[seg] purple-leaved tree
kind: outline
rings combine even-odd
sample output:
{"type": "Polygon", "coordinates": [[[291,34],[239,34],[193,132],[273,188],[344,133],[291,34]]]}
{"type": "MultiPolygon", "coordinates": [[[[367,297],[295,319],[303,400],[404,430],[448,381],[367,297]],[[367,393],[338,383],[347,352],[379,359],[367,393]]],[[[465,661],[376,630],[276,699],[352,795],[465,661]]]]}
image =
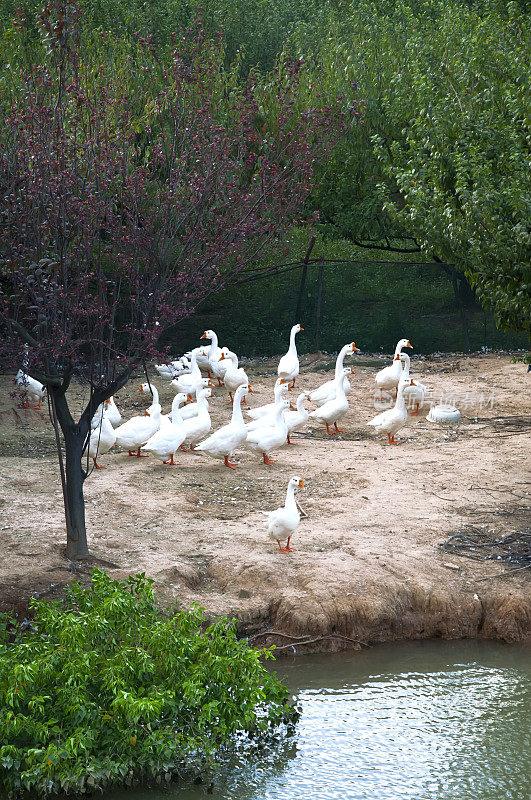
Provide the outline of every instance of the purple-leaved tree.
{"type": "Polygon", "coordinates": [[[139,58],[129,60],[120,68],[96,64],[85,54],[79,23],[81,8],[77,0],[50,0],[37,20],[49,53],[45,64],[36,64],[21,80],[21,87],[0,132],[0,324],[0,353],[3,363],[20,366],[47,387],[56,434],[64,497],[68,559],[88,558],[83,487],[87,472],[84,458],[93,414],[100,402],[120,389],[144,360],[161,356],[158,345],[162,333],[193,312],[198,303],[259,257],[301,213],[312,180],[313,168],[340,136],[344,121],[338,109],[325,108],[296,114],[297,69],[288,70],[289,79],[278,94],[275,124],[265,125],[255,87],[250,82],[240,91],[224,89],[221,42],[207,40],[199,26],[175,38],[171,61],[163,66],[150,42],[139,41],[144,81],[138,80],[139,58]],[[73,378],[89,387],[87,406],[74,418],[66,393],[73,378]]]}

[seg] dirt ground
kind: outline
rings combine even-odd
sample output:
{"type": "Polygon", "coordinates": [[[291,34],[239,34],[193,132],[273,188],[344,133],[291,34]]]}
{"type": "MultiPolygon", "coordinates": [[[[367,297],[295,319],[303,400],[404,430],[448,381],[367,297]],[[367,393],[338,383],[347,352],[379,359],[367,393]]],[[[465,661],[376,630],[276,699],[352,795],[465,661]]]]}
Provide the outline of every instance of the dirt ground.
{"type": "MultiPolygon", "coordinates": [[[[412,358],[412,371],[432,392],[461,407],[463,423],[453,432],[426,422],[427,406],[401,430],[401,446],[391,447],[365,424],[374,414],[374,373],[390,360],[362,354],[346,360],[356,368],[343,435],[332,439],[314,422],[292,437],[295,445],[276,451],[277,464],[265,467],[248,449],[237,453],[240,466],[235,472],[201,453],[179,453],[180,467],[166,467],[154,458],[134,459],[117,450],[100,458],[107,470],[92,473],[85,483],[90,551],[118,578],[142,571],[154,578],[160,602],[188,607],[193,600],[205,607],[209,616],[237,616],[241,631],[260,644],[276,643],[286,648],[330,650],[404,638],[483,636],[514,641],[529,638],[531,613],[529,570],[508,574],[508,567],[492,561],[480,562],[443,553],[438,545],[467,525],[502,534],[526,529],[528,509],[530,378],[523,363],[512,363],[510,354],[449,355],[412,358]],[[264,512],[283,505],[287,481],[294,473],[302,476],[307,489],[297,495],[306,514],[292,542],[298,551],[282,555],[266,535],[264,512]]],[[[30,595],[58,597],[65,584],[74,577],[62,555],[65,541],[59,474],[47,410],[22,410],[11,396],[13,375],[0,376],[0,605],[23,613],[30,595]]],[[[271,401],[277,359],[245,363],[254,391],[252,406],[271,401]]],[[[307,391],[332,376],[332,356],[303,356],[298,386],[307,391]]],[[[148,405],[146,397],[137,393],[138,380],[120,392],[117,402],[125,419],[148,405]]],[[[226,421],[231,413],[225,389],[216,389],[211,405],[214,428],[226,421]]],[[[173,391],[168,382],[156,377],[164,410],[169,411],[173,391]]],[[[79,387],[72,388],[72,402],[78,407],[82,399],[79,387]]]]}

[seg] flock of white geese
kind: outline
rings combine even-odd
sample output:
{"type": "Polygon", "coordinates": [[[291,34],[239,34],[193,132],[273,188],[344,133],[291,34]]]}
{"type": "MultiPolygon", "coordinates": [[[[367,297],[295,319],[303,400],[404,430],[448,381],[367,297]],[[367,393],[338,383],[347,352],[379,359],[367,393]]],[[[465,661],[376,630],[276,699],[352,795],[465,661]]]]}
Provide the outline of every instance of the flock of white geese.
{"type": "MultiPolygon", "coordinates": [[[[155,367],[160,376],[169,380],[176,391],[169,414],[163,414],[157,389],[152,383],[142,383],[137,391],[152,393],[152,402],[143,414],[134,416],[122,423],[120,412],[111,396],[98,408],[93,418],[88,450],[96,469],[106,469],[96,460],[111,449],[115,444],[128,450],[130,456],[142,457],[151,454],[167,465],[179,465],[175,459],[177,452],[188,448],[220,460],[230,469],[238,468],[232,456],[238,448],[247,447],[268,466],[276,463],[270,453],[290,442],[290,434],[310,419],[325,426],[330,436],[345,432],[338,425],[349,410],[348,397],[353,368],[344,366],[345,358],[359,352],[354,342],[344,345],[337,356],[334,377],[312,391],[299,393],[295,406],[286,399],[288,391],[293,391],[300,368],[295,337],[303,328],[298,324],[291,328],[289,348],[278,364],[278,378],[274,386],[272,402],[247,410],[249,421],[244,420],[242,404],[252,391],[247,373],[239,365],[237,355],[226,347],[220,348],[217,335],[213,330],[206,330],[201,338],[210,341],[206,347],[198,347],[175,361],[155,367]],[[228,390],[233,409],[230,421],[212,433],[209,405],[214,380],[228,390]],[[308,401],[317,407],[309,412],[305,405],[308,401]]],[[[408,339],[401,339],[397,344],[392,363],[375,374],[377,389],[395,392],[395,404],[366,423],[380,434],[386,434],[390,445],[398,444],[395,436],[407,421],[409,407],[412,415],[416,415],[426,396],[426,387],[410,377],[410,357],[402,350],[413,348],[408,339]]],[[[288,483],[284,506],[267,513],[268,536],[277,541],[281,553],[291,552],[290,539],[300,521],[300,513],[295,498],[295,490],[304,485],[301,477],[293,476],[288,483]]],[[[46,388],[21,370],[15,380],[26,391],[26,405],[35,402],[38,409],[46,388]]],[[[444,407],[431,408],[428,420],[444,423],[444,407]]]]}

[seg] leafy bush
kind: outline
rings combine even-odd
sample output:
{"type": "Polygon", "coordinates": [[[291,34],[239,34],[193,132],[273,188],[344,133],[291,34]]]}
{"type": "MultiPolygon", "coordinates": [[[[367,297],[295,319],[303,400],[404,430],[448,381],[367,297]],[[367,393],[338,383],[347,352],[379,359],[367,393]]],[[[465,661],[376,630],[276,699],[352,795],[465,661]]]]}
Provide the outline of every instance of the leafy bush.
{"type": "Polygon", "coordinates": [[[168,780],[185,768],[197,769],[238,731],[260,735],[291,716],[285,688],[262,666],[261,657],[271,658],[271,650],[256,650],[236,638],[235,623],[224,619],[207,626],[201,608],[164,615],[155,604],[151,581],[141,574],[118,583],[102,571],[94,570],[89,589],[72,582],[64,602],[33,601],[34,625],[28,629],[17,628],[15,639],[10,643],[4,626],[0,626],[0,684],[2,695],[0,715],[0,794],[15,797],[27,791],[44,796],[61,791],[82,792],[112,785],[153,779],[168,780]]]}

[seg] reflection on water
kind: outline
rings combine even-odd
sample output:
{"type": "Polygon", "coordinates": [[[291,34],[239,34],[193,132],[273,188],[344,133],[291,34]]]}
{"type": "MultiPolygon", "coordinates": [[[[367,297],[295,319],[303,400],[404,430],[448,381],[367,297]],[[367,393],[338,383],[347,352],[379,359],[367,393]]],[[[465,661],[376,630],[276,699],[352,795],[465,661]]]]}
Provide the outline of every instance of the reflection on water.
{"type": "Polygon", "coordinates": [[[208,794],[205,786],[174,786],[168,791],[141,790],[104,795],[105,800],[303,800],[456,800],[529,800],[531,789],[529,722],[531,715],[530,649],[494,643],[462,642],[424,642],[389,645],[358,653],[299,657],[276,664],[278,675],[287,683],[303,708],[295,736],[281,739],[276,748],[259,755],[239,755],[220,767],[212,793],[208,794]]]}

